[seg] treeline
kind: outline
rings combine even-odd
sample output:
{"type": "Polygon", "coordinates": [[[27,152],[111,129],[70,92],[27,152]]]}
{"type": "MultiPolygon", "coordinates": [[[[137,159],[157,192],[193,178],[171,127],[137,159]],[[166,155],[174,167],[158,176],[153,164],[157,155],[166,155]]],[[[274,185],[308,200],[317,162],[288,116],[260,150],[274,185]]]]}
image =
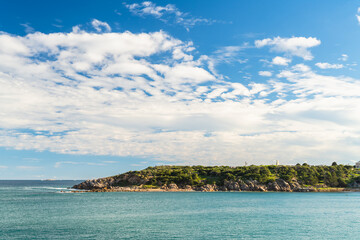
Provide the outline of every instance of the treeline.
{"type": "Polygon", "coordinates": [[[291,166],[282,166],[268,165],[256,166],[256,165],[237,167],[221,166],[165,166],[149,167],[140,171],[131,172],[142,179],[147,179],[147,185],[158,186],[165,184],[175,183],[180,186],[190,185],[193,186],[202,186],[206,184],[212,184],[223,185],[224,181],[255,180],[261,183],[266,184],[274,181],[279,178],[288,182],[297,180],[302,185],[316,185],[323,184],[329,187],[345,187],[354,181],[360,180],[360,171],[349,165],[338,165],[334,162],[332,166],[312,166],[306,164],[291,166]]]}

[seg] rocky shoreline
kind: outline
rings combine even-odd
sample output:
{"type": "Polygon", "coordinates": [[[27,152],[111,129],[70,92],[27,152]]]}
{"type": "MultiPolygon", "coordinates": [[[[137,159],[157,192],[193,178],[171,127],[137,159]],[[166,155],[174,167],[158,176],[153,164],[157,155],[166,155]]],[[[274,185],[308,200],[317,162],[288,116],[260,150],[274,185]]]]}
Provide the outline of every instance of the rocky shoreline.
{"type": "Polygon", "coordinates": [[[333,192],[354,191],[358,190],[354,188],[329,188],[323,185],[315,186],[302,186],[299,182],[295,180],[288,182],[282,179],[277,179],[273,182],[266,184],[262,184],[255,180],[240,181],[224,181],[224,185],[220,186],[213,184],[206,184],[202,186],[193,186],[187,185],[183,186],[179,186],[173,183],[169,184],[165,184],[160,187],[151,187],[143,184],[144,180],[129,177],[126,181],[132,182],[133,185],[127,186],[117,186],[119,182],[125,181],[124,179],[104,178],[88,180],[72,187],[81,191],[72,191],[74,192],[211,192],[224,191],[239,192],[243,191],[246,192],[333,192]]]}

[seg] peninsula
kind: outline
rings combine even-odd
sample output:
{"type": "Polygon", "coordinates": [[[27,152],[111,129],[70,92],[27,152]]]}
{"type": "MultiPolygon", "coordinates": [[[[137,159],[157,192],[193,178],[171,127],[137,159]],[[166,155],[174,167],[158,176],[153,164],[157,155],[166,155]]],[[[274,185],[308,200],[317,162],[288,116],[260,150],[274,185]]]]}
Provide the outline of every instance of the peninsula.
{"type": "Polygon", "coordinates": [[[254,165],[237,167],[223,166],[163,166],[149,167],[140,171],[131,171],[114,176],[96,179],[88,180],[72,187],[76,189],[94,192],[119,192],[152,191],[201,191],[205,192],[218,191],[258,191],[262,192],[269,191],[298,192],[337,191],[357,191],[360,187],[360,170],[350,165],[338,165],[334,162],[331,166],[311,166],[307,164],[288,166],[265,165],[259,166],[254,165]]]}

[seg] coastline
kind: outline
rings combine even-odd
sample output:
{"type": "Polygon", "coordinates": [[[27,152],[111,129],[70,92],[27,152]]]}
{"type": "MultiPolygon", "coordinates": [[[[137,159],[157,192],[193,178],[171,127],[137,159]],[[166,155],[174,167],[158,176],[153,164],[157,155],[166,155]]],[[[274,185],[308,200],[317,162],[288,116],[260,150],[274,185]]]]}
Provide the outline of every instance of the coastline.
{"type": "Polygon", "coordinates": [[[81,190],[74,190],[69,192],[75,193],[79,193],[100,192],[360,192],[360,188],[314,188],[310,190],[306,191],[307,190],[299,191],[241,191],[227,190],[229,191],[219,190],[205,191],[201,190],[187,189],[173,189],[151,188],[129,188],[125,187],[127,188],[121,188],[103,189],[81,190]]]}

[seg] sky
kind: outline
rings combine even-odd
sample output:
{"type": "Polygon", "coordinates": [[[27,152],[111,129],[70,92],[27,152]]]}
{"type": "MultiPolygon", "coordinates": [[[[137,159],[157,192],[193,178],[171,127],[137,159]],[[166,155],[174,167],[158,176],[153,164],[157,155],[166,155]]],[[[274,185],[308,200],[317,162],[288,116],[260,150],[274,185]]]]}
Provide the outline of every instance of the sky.
{"type": "Polygon", "coordinates": [[[319,165],[332,163],[351,164],[360,160],[360,90],[359,60],[360,52],[360,1],[319,0],[289,1],[285,0],[273,1],[262,0],[196,1],[35,1],[0,1],[0,179],[84,179],[102,177],[158,165],[228,165],[232,166],[272,164],[277,160],[282,164],[306,163],[319,165]]]}

